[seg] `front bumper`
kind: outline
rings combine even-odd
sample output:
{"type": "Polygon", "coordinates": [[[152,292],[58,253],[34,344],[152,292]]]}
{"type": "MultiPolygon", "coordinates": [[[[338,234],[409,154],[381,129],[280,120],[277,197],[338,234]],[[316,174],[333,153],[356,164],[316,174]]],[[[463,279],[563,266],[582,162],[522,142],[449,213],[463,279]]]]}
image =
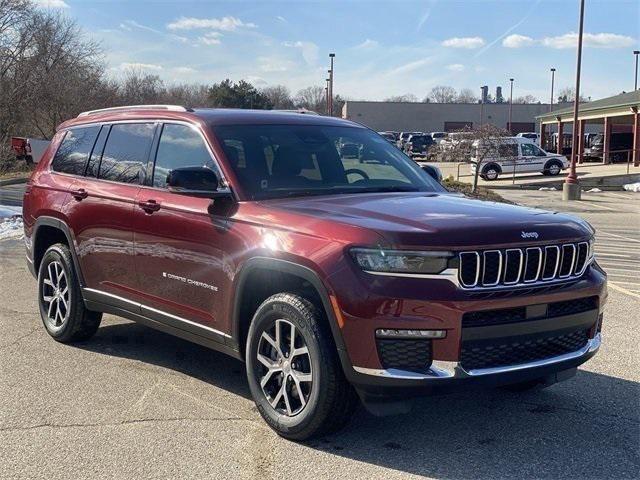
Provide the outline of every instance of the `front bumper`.
{"type": "Polygon", "coordinates": [[[441,391],[446,392],[475,386],[502,385],[553,376],[560,372],[572,370],[592,357],[598,350],[601,340],[600,332],[603,309],[607,299],[606,276],[595,263],[581,278],[567,285],[556,285],[528,294],[517,294],[507,291],[470,295],[457,289],[453,283],[443,284],[432,281],[425,290],[423,282],[410,283],[406,280],[379,277],[367,285],[368,295],[361,291],[359,298],[366,299],[342,311],[342,332],[349,365],[343,365],[347,378],[360,392],[370,396],[386,397],[429,394],[441,391]],[[392,368],[388,361],[385,365],[375,332],[379,329],[407,329],[446,330],[446,337],[433,340],[430,347],[431,361],[427,368],[419,370],[412,368],[392,368]],[[510,346],[532,338],[557,336],[570,336],[579,332],[583,335],[575,347],[559,349],[540,356],[513,354],[514,361],[493,364],[485,361],[486,369],[475,366],[482,362],[483,352],[472,361],[464,355],[471,347],[489,345],[495,340],[499,345],[506,343],[510,346]],[[525,309],[525,319],[475,327],[463,321],[468,314],[514,310],[525,309]],[[587,307],[569,312],[551,313],[551,306],[571,305],[584,300],[594,301],[587,307]],[[543,316],[535,313],[540,307],[545,307],[543,316]],[[363,306],[371,307],[366,311],[361,310],[363,306]]]}

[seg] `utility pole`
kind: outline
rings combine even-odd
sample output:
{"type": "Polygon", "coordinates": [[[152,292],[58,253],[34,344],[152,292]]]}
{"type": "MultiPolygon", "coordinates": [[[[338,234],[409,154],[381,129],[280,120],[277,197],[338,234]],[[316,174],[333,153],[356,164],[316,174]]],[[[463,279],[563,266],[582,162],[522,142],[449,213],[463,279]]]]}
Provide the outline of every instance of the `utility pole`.
{"type": "Polygon", "coordinates": [[[572,146],[570,166],[570,171],[563,185],[563,200],[580,200],[581,196],[581,189],[576,172],[576,156],[578,152],[578,146],[581,142],[578,141],[578,135],[579,129],[578,120],[579,110],[580,88],[581,63],[583,36],[584,16],[584,0],[580,0],[579,27],[577,53],[574,106],[573,119],[572,146]]]}
{"type": "Polygon", "coordinates": [[[330,75],[329,98],[330,116],[333,116],[333,99],[334,95],[333,91],[334,83],[334,63],[335,53],[329,53],[330,61],[330,75]]]}
{"type": "Polygon", "coordinates": [[[635,74],[634,91],[638,89],[638,55],[640,54],[640,50],[635,50],[633,51],[635,58],[635,74]]]}
{"type": "Polygon", "coordinates": [[[485,97],[484,93],[486,88],[488,87],[482,85],[481,89],[480,110],[480,127],[484,126],[483,125],[484,117],[484,107],[485,97]]]}
{"type": "Polygon", "coordinates": [[[552,111],[553,107],[554,99],[554,85],[555,73],[556,69],[554,68],[550,68],[551,74],[551,87],[550,106],[549,111],[552,111]]]}
{"type": "Polygon", "coordinates": [[[510,91],[509,112],[509,132],[512,136],[513,133],[512,124],[512,116],[513,96],[513,84],[514,80],[515,79],[511,78],[509,79],[510,83],[510,91]]]}
{"type": "Polygon", "coordinates": [[[325,89],[326,95],[326,114],[330,116],[330,78],[325,78],[326,84],[325,89]]]}

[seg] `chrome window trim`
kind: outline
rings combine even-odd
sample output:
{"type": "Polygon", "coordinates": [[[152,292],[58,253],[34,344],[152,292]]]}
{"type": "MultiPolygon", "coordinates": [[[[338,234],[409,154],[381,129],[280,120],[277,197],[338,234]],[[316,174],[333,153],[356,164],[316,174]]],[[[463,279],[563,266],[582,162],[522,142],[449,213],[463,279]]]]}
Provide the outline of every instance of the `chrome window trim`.
{"type": "MultiPolygon", "coordinates": [[[[65,134],[69,130],[82,127],[120,124],[139,123],[154,123],[163,125],[167,123],[184,125],[196,130],[199,134],[204,142],[208,152],[210,155],[220,174],[220,183],[225,186],[219,190],[220,192],[233,194],[234,198],[238,199],[224,174],[219,161],[207,139],[198,125],[187,121],[174,119],[164,119],[154,117],[143,119],[133,119],[123,120],[86,122],[68,127],[62,130],[65,134]]],[[[92,181],[98,181],[121,185],[129,185],[142,187],[149,189],[167,192],[167,189],[155,187],[138,183],[128,183],[102,179],[95,177],[89,177],[85,175],[80,175],[70,174],[53,170],[51,161],[48,166],[48,172],[57,175],[63,175],[75,178],[85,178],[92,181]]],[[[155,166],[155,157],[153,160],[153,166],[155,166]]]]}
{"type": "Polygon", "coordinates": [[[483,287],[489,287],[497,285],[500,283],[503,262],[502,257],[502,252],[499,250],[487,250],[483,252],[483,262],[482,275],[482,279],[481,283],[483,287]],[[485,283],[486,263],[487,265],[486,258],[487,253],[494,253],[494,252],[498,253],[499,258],[498,265],[498,269],[496,277],[496,281],[493,283],[485,283]]]}
{"type": "Polygon", "coordinates": [[[546,268],[547,250],[550,249],[556,249],[557,253],[556,260],[556,264],[553,272],[550,277],[544,277],[544,267],[543,269],[541,278],[543,281],[547,280],[551,280],[555,278],[558,272],[559,264],[560,266],[561,250],[558,245],[545,246],[545,260],[544,264],[546,268]]]}
{"type": "Polygon", "coordinates": [[[506,249],[505,252],[505,265],[503,277],[503,285],[515,285],[519,283],[522,273],[523,266],[524,260],[524,254],[522,249],[506,249]],[[517,279],[513,282],[506,282],[506,276],[509,263],[509,252],[517,252],[520,258],[519,262],[518,273],[517,279]]]}
{"type": "Polygon", "coordinates": [[[543,254],[542,256],[542,249],[539,247],[527,247],[525,250],[526,256],[525,267],[523,277],[523,283],[528,284],[532,283],[537,282],[541,272],[543,254]],[[529,280],[526,279],[526,266],[528,263],[528,256],[530,250],[537,250],[539,254],[538,266],[535,277],[533,279],[529,280]]]}

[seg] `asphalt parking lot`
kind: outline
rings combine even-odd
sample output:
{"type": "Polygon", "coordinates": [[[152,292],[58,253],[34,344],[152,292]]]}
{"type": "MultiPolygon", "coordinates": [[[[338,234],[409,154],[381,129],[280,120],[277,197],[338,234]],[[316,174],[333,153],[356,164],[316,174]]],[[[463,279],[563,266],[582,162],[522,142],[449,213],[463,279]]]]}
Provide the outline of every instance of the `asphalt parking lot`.
{"type": "Polygon", "coordinates": [[[283,478],[408,478],[412,476],[443,478],[637,478],[640,474],[640,324],[638,312],[640,307],[640,225],[639,194],[599,194],[579,203],[562,204],[558,192],[500,192],[512,200],[532,205],[576,212],[598,228],[598,259],[610,273],[612,287],[606,311],[601,352],[581,368],[575,378],[543,391],[521,394],[492,390],[420,399],[411,415],[375,419],[360,409],[346,431],[304,445],[280,439],[263,423],[251,402],[242,364],[218,353],[113,316],[106,316],[97,335],[90,341],[72,346],[55,343],[44,331],[37,311],[35,282],[27,271],[20,240],[0,241],[0,359],[0,478],[283,478]]]}

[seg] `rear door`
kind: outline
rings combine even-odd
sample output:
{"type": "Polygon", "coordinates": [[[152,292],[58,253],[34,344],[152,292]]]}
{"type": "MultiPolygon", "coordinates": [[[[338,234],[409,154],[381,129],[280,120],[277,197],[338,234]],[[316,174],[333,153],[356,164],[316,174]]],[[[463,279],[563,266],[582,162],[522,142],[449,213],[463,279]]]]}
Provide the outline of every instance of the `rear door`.
{"type": "Polygon", "coordinates": [[[133,256],[133,214],[136,196],[145,175],[145,169],[155,133],[156,124],[152,122],[135,123],[116,123],[112,125],[103,125],[88,163],[85,177],[80,177],[74,187],[73,198],[68,204],[78,245],[77,251],[87,288],[130,299],[138,288],[133,256]]]}
{"type": "Polygon", "coordinates": [[[211,199],[192,197],[169,192],[166,185],[168,173],[175,168],[199,166],[211,168],[221,178],[220,170],[204,137],[196,126],[168,122],[163,125],[151,165],[152,173],[138,193],[135,209],[135,235],[136,267],[141,291],[144,314],[182,329],[192,330],[199,335],[205,332],[221,342],[227,336],[221,332],[228,329],[221,314],[225,309],[224,299],[229,298],[232,274],[237,260],[230,252],[242,251],[242,243],[238,237],[231,217],[218,215],[208,208],[213,204],[211,199]]]}

